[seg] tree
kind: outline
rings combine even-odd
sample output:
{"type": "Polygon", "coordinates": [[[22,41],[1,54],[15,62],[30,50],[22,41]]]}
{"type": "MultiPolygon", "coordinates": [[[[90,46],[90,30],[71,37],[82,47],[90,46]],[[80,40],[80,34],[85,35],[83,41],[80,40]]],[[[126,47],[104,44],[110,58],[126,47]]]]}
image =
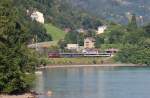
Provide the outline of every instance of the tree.
{"type": "Polygon", "coordinates": [[[80,33],[76,31],[72,31],[72,32],[67,33],[64,40],[65,40],[65,44],[68,44],[66,43],[71,44],[80,44],[78,45],[83,46],[84,42],[85,35],[83,34],[85,33],[80,33]]]}
{"type": "Polygon", "coordinates": [[[133,44],[133,45],[141,43],[144,39],[144,32],[142,30],[138,29],[135,30],[130,32],[126,32],[126,33],[123,38],[123,43],[129,44],[133,44]]]}
{"type": "Polygon", "coordinates": [[[105,39],[105,43],[109,44],[113,44],[122,43],[123,42],[123,38],[126,32],[124,27],[119,25],[116,25],[109,27],[105,34],[104,35],[105,39]]]}
{"type": "Polygon", "coordinates": [[[26,45],[28,37],[28,33],[26,29],[23,25],[19,20],[20,20],[18,16],[17,9],[15,8],[14,7],[11,0],[1,0],[0,3],[0,92],[9,93],[22,93],[27,91],[30,89],[32,81],[32,74],[28,75],[25,73],[33,73],[35,69],[36,64],[36,58],[31,55],[33,54],[29,49],[28,50],[26,45]]]}
{"type": "Polygon", "coordinates": [[[68,44],[64,41],[66,40],[59,40],[58,44],[60,49],[63,51],[67,45],[68,44]]]}
{"type": "Polygon", "coordinates": [[[85,29],[89,29],[93,28],[93,22],[91,18],[92,17],[87,17],[89,16],[85,17],[82,23],[82,24],[84,28],[85,29]]]}
{"type": "Polygon", "coordinates": [[[31,38],[29,39],[33,39],[34,38],[35,40],[35,36],[37,36],[37,40],[38,42],[51,41],[52,39],[51,35],[47,34],[46,30],[43,25],[44,24],[41,24],[35,21],[30,22],[28,23],[29,25],[28,26],[30,33],[31,38]]]}
{"type": "Polygon", "coordinates": [[[134,14],[133,13],[131,20],[129,21],[128,28],[129,31],[137,29],[138,26],[137,23],[136,15],[134,14]]]}
{"type": "Polygon", "coordinates": [[[101,36],[97,36],[96,39],[95,47],[98,48],[100,48],[103,43],[104,45],[104,38],[101,36]]]}
{"type": "Polygon", "coordinates": [[[150,48],[145,48],[141,47],[143,48],[136,46],[129,46],[131,47],[127,47],[121,50],[116,57],[116,60],[119,61],[123,62],[124,63],[128,63],[139,64],[143,64],[150,65],[150,48]]]}
{"type": "Polygon", "coordinates": [[[150,37],[150,22],[149,24],[143,27],[145,32],[144,31],[145,37],[150,37]]]}
{"type": "Polygon", "coordinates": [[[77,44],[78,37],[79,33],[75,31],[73,31],[68,33],[67,33],[65,37],[66,42],[68,43],[77,44]]]}

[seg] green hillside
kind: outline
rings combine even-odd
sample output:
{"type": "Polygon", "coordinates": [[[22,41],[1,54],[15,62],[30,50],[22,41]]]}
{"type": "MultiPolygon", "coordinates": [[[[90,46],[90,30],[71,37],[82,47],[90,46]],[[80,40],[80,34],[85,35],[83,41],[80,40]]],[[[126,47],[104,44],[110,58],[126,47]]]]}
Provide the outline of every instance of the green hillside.
{"type": "Polygon", "coordinates": [[[56,41],[60,41],[59,40],[64,38],[66,33],[62,30],[56,27],[51,24],[45,24],[45,27],[49,35],[50,34],[52,36],[52,40],[58,42],[56,41]]]}

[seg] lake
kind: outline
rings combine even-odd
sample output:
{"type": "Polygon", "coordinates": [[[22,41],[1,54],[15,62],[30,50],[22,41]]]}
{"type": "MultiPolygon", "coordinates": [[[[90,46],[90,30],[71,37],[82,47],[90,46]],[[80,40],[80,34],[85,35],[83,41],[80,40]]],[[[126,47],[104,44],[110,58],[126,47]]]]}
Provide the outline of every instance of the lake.
{"type": "Polygon", "coordinates": [[[81,68],[66,68],[46,69],[42,69],[43,73],[44,74],[38,75],[37,74],[36,85],[35,90],[40,93],[45,93],[50,90],[54,93],[51,95],[53,96],[49,97],[45,95],[40,95],[39,98],[149,98],[150,96],[150,68],[140,67],[142,68],[130,67],[102,67],[83,67],[81,68]]]}

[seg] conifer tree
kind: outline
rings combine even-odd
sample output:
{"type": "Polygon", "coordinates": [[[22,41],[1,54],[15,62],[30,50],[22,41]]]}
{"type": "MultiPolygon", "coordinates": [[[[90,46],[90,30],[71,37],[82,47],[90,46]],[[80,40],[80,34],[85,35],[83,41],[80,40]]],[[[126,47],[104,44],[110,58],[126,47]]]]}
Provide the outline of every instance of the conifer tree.
{"type": "Polygon", "coordinates": [[[130,21],[129,22],[128,26],[128,30],[136,30],[138,27],[136,16],[137,15],[133,14],[130,21]]]}

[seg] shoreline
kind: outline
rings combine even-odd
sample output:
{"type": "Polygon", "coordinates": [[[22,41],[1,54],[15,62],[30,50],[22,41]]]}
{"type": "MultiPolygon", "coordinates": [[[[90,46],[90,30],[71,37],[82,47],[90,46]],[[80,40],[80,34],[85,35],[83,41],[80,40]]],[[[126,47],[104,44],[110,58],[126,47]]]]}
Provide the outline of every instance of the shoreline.
{"type": "Polygon", "coordinates": [[[36,98],[33,94],[27,93],[26,94],[20,95],[8,95],[0,94],[0,98],[36,98]]]}
{"type": "Polygon", "coordinates": [[[87,67],[148,67],[145,65],[131,64],[85,64],[87,65],[82,64],[78,65],[77,64],[73,65],[50,65],[39,67],[38,69],[52,68],[74,68],[87,67]]]}

